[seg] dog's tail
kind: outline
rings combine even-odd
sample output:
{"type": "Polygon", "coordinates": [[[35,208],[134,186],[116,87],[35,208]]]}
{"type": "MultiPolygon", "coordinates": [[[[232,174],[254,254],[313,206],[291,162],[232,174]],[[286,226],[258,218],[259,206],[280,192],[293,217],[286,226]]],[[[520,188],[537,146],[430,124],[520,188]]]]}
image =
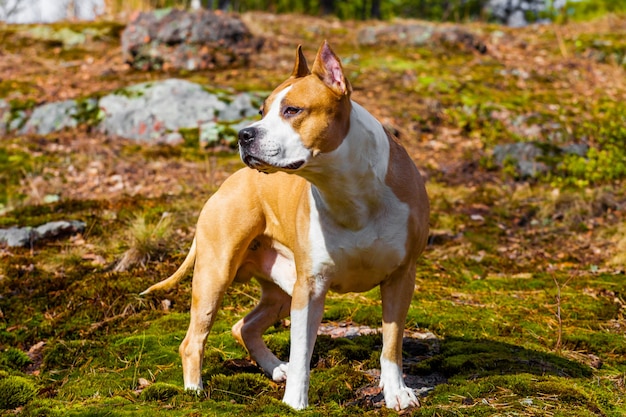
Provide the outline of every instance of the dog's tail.
{"type": "Polygon", "coordinates": [[[196,238],[194,237],[191,247],[185,259],[176,272],[166,279],[155,284],[151,286],[147,289],[139,294],[142,295],[146,295],[152,292],[159,290],[168,290],[170,289],[180,282],[188,271],[193,265],[195,261],[196,255],[196,238]]]}

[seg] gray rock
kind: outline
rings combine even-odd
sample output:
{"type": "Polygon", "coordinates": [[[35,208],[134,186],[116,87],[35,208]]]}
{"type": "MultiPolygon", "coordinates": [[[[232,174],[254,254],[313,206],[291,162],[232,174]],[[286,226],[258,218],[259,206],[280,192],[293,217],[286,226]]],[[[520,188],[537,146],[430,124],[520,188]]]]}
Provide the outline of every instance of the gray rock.
{"type": "Polygon", "coordinates": [[[498,166],[502,167],[507,163],[514,163],[518,174],[523,177],[535,177],[540,173],[546,172],[548,168],[545,163],[538,160],[543,154],[542,149],[532,142],[518,142],[518,143],[499,145],[495,146],[493,153],[494,160],[498,166]]]}
{"type": "Polygon", "coordinates": [[[0,244],[4,244],[10,247],[27,247],[39,240],[57,239],[58,238],[84,232],[86,225],[83,221],[54,221],[42,225],[35,228],[25,227],[20,228],[14,227],[7,229],[0,229],[0,244]]]}
{"type": "Polygon", "coordinates": [[[10,104],[6,100],[0,99],[0,135],[3,135],[7,133],[10,116],[10,104]]]}
{"type": "Polygon", "coordinates": [[[526,20],[525,14],[524,10],[520,9],[514,11],[509,15],[508,15],[506,23],[509,27],[517,28],[526,26],[528,22],[526,20]]]}
{"type": "Polygon", "coordinates": [[[75,128],[77,125],[77,119],[78,109],[76,100],[67,100],[65,101],[48,103],[35,108],[33,112],[24,125],[20,130],[20,134],[33,133],[44,135],[67,128],[75,128]]]}
{"type": "Polygon", "coordinates": [[[243,94],[237,94],[227,106],[218,112],[218,119],[224,121],[234,121],[246,118],[255,117],[258,113],[258,105],[255,105],[250,94],[241,93],[243,94]]]}
{"type": "Polygon", "coordinates": [[[209,93],[200,86],[184,80],[170,79],[160,82],[139,84],[127,88],[123,91],[108,95],[100,99],[99,105],[106,116],[100,126],[109,135],[144,141],[159,141],[167,131],[174,131],[180,128],[195,128],[201,122],[214,119],[217,112],[226,108],[226,104],[219,100],[217,96],[209,93]]]}
{"type": "Polygon", "coordinates": [[[0,134],[17,131],[21,134],[39,134],[44,135],[67,128],[74,128],[82,124],[95,126],[110,137],[121,137],[144,142],[163,143],[175,145],[183,142],[184,133],[179,129],[198,129],[202,142],[216,144],[222,141],[232,143],[237,140],[233,130],[248,124],[257,116],[260,99],[260,95],[248,93],[228,94],[223,92],[211,93],[200,85],[182,79],[168,79],[161,81],[138,84],[114,92],[99,99],[71,100],[44,104],[28,112],[22,110],[12,111],[8,102],[0,99],[0,134]]]}
{"type": "Polygon", "coordinates": [[[523,178],[535,178],[554,169],[564,154],[575,154],[581,156],[585,156],[589,148],[586,144],[571,144],[563,146],[556,146],[538,142],[518,142],[510,144],[496,145],[493,151],[493,159],[497,166],[502,167],[509,163],[513,164],[518,175],[523,178]]]}
{"type": "Polygon", "coordinates": [[[408,24],[386,25],[381,26],[364,28],[357,35],[358,43],[365,45],[374,45],[382,42],[399,44],[411,46],[421,46],[430,42],[436,30],[435,26],[431,24],[412,23],[408,24]]]}
{"type": "Polygon", "coordinates": [[[127,62],[137,69],[146,70],[158,70],[173,68],[192,70],[227,67],[248,64],[251,55],[257,53],[263,45],[263,39],[254,37],[237,15],[225,13],[215,13],[209,10],[200,10],[193,12],[174,9],[168,9],[141,13],[129,22],[122,34],[122,50],[127,62]]]}
{"type": "Polygon", "coordinates": [[[364,28],[357,33],[357,40],[360,44],[370,46],[380,44],[388,45],[393,44],[405,46],[414,46],[433,45],[440,44],[446,46],[458,46],[464,49],[476,50],[484,54],[487,50],[486,46],[479,36],[461,27],[453,26],[437,26],[433,24],[423,23],[400,23],[402,24],[382,25],[364,28]]]}
{"type": "Polygon", "coordinates": [[[554,0],[550,1],[544,0],[490,0],[486,2],[486,10],[498,21],[513,27],[518,27],[525,26],[530,22],[526,19],[531,17],[531,22],[540,22],[545,21],[541,17],[550,12],[554,13],[562,8],[566,4],[566,0],[554,0]]]}
{"type": "Polygon", "coordinates": [[[175,146],[184,143],[184,137],[178,132],[171,132],[166,134],[163,138],[162,142],[165,144],[175,146]]]}
{"type": "Polygon", "coordinates": [[[582,157],[586,156],[589,150],[589,145],[585,144],[570,144],[563,147],[562,148],[563,152],[567,154],[577,155],[582,157]]]}
{"type": "Polygon", "coordinates": [[[0,243],[4,244],[10,247],[26,247],[31,245],[32,239],[32,228],[27,227],[23,228],[12,227],[8,229],[0,229],[0,243]]]}
{"type": "Polygon", "coordinates": [[[55,221],[53,222],[49,222],[34,229],[34,232],[37,237],[37,240],[42,239],[51,239],[75,234],[84,232],[86,225],[83,221],[55,221]]]}
{"type": "Polygon", "coordinates": [[[198,128],[209,122],[234,122],[257,114],[258,106],[254,104],[254,97],[248,94],[240,94],[234,97],[224,97],[206,91],[202,86],[185,80],[169,79],[162,81],[135,85],[101,98],[98,105],[105,115],[100,125],[100,129],[109,135],[147,142],[165,142],[172,139],[168,134],[183,129],[198,128]]]}

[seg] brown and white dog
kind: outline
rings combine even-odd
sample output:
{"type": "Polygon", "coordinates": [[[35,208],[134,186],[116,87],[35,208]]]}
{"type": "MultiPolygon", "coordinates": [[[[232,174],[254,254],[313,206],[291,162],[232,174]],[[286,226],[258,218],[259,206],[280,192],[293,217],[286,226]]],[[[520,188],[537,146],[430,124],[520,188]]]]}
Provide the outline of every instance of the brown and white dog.
{"type": "Polygon", "coordinates": [[[311,358],[327,292],[364,292],[380,285],[382,298],[383,340],[380,382],[388,408],[402,409],[419,404],[414,392],[404,384],[402,370],[402,340],[406,316],[414,291],[417,259],[427,243],[429,204],[423,181],[416,167],[404,149],[370,113],[350,99],[351,87],[345,76],[339,59],[324,41],[310,71],[299,46],[292,75],[272,92],[261,108],[262,119],[239,131],[240,156],[247,166],[230,176],[204,206],[198,221],[196,235],[185,261],[171,277],[150,287],[145,293],[173,287],[194,263],[190,325],[180,349],[182,359],[185,389],[202,390],[201,373],[205,343],[227,287],[234,281],[243,282],[255,277],[261,285],[262,295],[258,307],[232,327],[233,334],[263,370],[276,381],[287,381],[283,402],[298,410],[307,407],[311,358]],[[262,335],[269,326],[290,315],[291,319],[291,350],[288,364],[280,360],[265,346],[262,335]]]}

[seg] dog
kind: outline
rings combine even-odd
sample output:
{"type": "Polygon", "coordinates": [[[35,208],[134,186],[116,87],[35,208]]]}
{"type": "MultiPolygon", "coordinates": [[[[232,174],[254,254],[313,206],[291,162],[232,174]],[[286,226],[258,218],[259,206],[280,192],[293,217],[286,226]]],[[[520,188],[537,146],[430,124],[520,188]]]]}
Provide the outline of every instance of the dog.
{"type": "Polygon", "coordinates": [[[261,286],[262,294],[258,305],[232,328],[232,333],[266,374],[276,382],[286,381],[283,401],[295,409],[307,408],[311,358],[328,291],[342,293],[367,291],[379,285],[382,299],[383,335],[380,382],[387,407],[398,410],[420,405],[417,396],[404,384],[402,368],[402,343],[405,320],[415,288],[416,261],[427,244],[429,204],[423,179],[405,149],[371,114],[351,99],[352,89],[339,60],[326,41],[321,45],[310,70],[299,45],[292,75],[274,90],[261,106],[261,119],[238,132],[240,158],[248,166],[231,175],[207,202],[200,213],[195,236],[186,259],[172,276],[149,288],[141,294],[173,288],[194,265],[189,329],[180,347],[185,389],[202,390],[201,373],[205,343],[227,288],[234,282],[246,282],[255,277],[261,286]],[[291,317],[289,363],[279,360],[264,343],[262,335],[266,329],[287,316],[291,317]]]}

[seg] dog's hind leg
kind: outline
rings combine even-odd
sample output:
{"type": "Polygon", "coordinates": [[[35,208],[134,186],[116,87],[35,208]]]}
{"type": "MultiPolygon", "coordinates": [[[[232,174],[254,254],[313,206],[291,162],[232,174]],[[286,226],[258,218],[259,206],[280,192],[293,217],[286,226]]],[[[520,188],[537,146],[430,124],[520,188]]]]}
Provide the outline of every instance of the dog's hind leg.
{"type": "Polygon", "coordinates": [[[280,382],[286,380],[287,364],[276,357],[268,348],[262,338],[262,334],[272,325],[290,314],[291,297],[275,284],[264,280],[259,280],[262,288],[262,293],[260,302],[249,314],[233,326],[232,332],[234,336],[249,352],[253,360],[276,382],[280,382]]]}
{"type": "Polygon", "coordinates": [[[253,192],[250,176],[251,171],[241,170],[227,179],[219,190],[206,203],[197,222],[196,239],[196,254],[193,277],[189,328],[179,350],[181,355],[185,388],[189,390],[202,390],[201,376],[204,348],[207,338],[227,289],[233,281],[245,257],[245,250],[261,231],[264,225],[260,204],[254,199],[241,200],[238,193],[232,190],[247,186],[253,192]]]}
{"type": "Polygon", "coordinates": [[[192,291],[192,299],[190,311],[190,321],[188,331],[179,349],[182,361],[184,385],[186,390],[202,391],[202,380],[201,375],[205,343],[211,328],[217,315],[217,311],[222,302],[223,296],[229,284],[226,271],[219,271],[214,268],[210,268],[205,264],[206,260],[198,256],[194,271],[192,291]]]}
{"type": "Polygon", "coordinates": [[[413,391],[405,385],[402,369],[402,343],[406,318],[415,287],[415,266],[413,265],[403,270],[398,271],[387,280],[381,284],[381,291],[383,315],[383,348],[380,360],[381,364],[381,372],[380,385],[383,389],[386,407],[399,410],[412,406],[419,406],[419,401],[413,391]]]}
{"type": "MultiPolygon", "coordinates": [[[[198,391],[202,389],[202,382],[201,375],[204,349],[207,338],[223,299],[224,294],[234,279],[237,269],[241,262],[241,255],[236,255],[236,249],[240,244],[224,245],[225,240],[217,238],[218,234],[215,230],[205,231],[196,235],[198,248],[193,277],[189,328],[179,350],[181,356],[183,368],[183,376],[185,389],[198,391]]],[[[250,244],[244,241],[243,245],[250,244]]]]}

